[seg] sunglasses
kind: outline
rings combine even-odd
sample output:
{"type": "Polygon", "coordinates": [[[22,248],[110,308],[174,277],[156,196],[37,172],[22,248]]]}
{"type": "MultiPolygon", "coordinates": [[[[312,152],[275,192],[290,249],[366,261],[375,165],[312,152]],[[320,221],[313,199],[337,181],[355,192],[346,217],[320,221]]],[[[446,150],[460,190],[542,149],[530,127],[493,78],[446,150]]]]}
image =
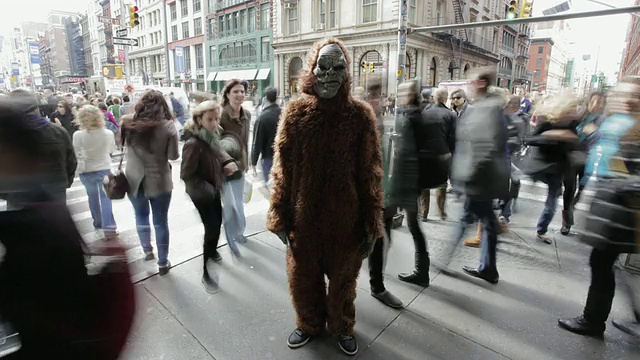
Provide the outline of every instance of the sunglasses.
{"type": "Polygon", "coordinates": [[[59,108],[63,108],[65,106],[61,105],[56,106],[59,108]]]}
{"type": "Polygon", "coordinates": [[[457,100],[461,99],[461,97],[452,97],[451,100],[457,100]]]}

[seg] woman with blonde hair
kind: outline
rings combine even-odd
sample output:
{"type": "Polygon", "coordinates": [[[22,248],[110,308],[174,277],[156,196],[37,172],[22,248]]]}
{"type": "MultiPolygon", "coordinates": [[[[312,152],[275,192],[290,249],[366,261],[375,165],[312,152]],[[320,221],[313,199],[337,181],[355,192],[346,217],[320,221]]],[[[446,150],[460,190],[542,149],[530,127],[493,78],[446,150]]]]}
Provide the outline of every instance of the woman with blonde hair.
{"type": "MultiPolygon", "coordinates": [[[[583,164],[586,159],[584,152],[580,150],[576,129],[582,117],[580,103],[580,99],[569,93],[565,93],[548,99],[536,110],[538,118],[538,124],[532,133],[532,137],[527,142],[532,148],[531,153],[524,163],[523,172],[532,177],[534,181],[541,181],[548,185],[548,193],[545,206],[537,225],[537,238],[547,244],[551,244],[552,240],[547,235],[548,227],[555,215],[557,203],[565,178],[575,179],[577,168],[583,164]]],[[[575,181],[565,184],[565,195],[571,195],[571,199],[564,198],[564,216],[566,222],[573,219],[573,195],[575,191],[575,181]]]]}
{"type": "MultiPolygon", "coordinates": [[[[215,293],[218,289],[218,284],[209,274],[207,267],[207,260],[220,261],[221,257],[217,250],[222,222],[222,211],[221,194],[225,176],[229,176],[239,170],[234,159],[223,150],[220,145],[220,134],[219,121],[222,110],[221,106],[215,101],[208,100],[201,103],[192,111],[192,119],[185,124],[184,131],[185,143],[183,147],[180,177],[185,183],[187,193],[198,211],[205,228],[203,250],[203,272],[202,283],[208,293],[215,293]]],[[[228,245],[233,246],[231,240],[228,245]]]]}
{"type": "Polygon", "coordinates": [[[78,162],[77,172],[87,192],[89,207],[93,220],[93,224],[96,229],[103,229],[105,236],[109,238],[117,234],[115,221],[112,210],[112,204],[103,189],[103,179],[109,173],[111,166],[111,155],[116,147],[114,134],[105,128],[104,116],[100,109],[91,105],[87,105],[79,109],[76,119],[80,129],[73,134],[73,144],[78,162]]]}

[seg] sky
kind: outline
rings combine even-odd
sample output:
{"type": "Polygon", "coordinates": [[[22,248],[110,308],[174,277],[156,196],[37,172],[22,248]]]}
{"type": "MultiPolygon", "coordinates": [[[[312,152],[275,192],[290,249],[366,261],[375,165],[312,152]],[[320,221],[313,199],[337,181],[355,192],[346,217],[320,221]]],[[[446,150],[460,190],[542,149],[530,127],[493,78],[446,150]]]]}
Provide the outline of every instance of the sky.
{"type": "Polygon", "coordinates": [[[0,32],[5,33],[12,28],[18,26],[25,21],[46,22],[49,11],[53,10],[70,11],[74,12],[85,13],[88,7],[89,0],[0,0],[0,14],[4,15],[0,23],[0,32]]]}
{"type": "MultiPolygon", "coordinates": [[[[595,67],[595,60],[598,59],[598,71],[602,71],[611,79],[619,69],[622,53],[625,47],[625,42],[628,24],[631,15],[624,14],[611,16],[567,20],[571,28],[569,36],[569,41],[574,43],[572,47],[573,54],[576,58],[581,60],[583,55],[590,54],[592,59],[591,66],[595,67]]],[[[585,0],[572,0],[571,12],[592,11],[606,9],[607,7],[585,0]]],[[[555,5],[565,0],[534,0],[534,16],[541,16],[544,9],[555,5]]],[[[633,6],[633,0],[597,0],[617,7],[633,6]]]]}

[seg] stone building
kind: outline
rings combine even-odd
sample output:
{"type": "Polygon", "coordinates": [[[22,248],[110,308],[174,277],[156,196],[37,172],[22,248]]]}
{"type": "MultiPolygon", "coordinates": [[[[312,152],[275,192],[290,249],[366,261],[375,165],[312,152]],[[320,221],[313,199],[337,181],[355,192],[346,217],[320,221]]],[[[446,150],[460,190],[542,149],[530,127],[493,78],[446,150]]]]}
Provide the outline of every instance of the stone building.
{"type": "MultiPolygon", "coordinates": [[[[273,2],[274,19],[273,34],[275,84],[281,91],[281,96],[294,96],[297,92],[297,79],[305,61],[305,56],[311,45],[318,40],[327,37],[339,37],[349,50],[352,61],[351,71],[354,79],[354,86],[364,86],[369,73],[382,73],[385,93],[395,93],[397,57],[398,0],[358,0],[350,1],[328,0],[278,0],[273,2]],[[373,70],[361,71],[362,62],[374,63],[373,70]]],[[[498,64],[501,27],[483,27],[467,30],[409,34],[407,41],[405,79],[419,79],[423,86],[435,86],[444,81],[464,79],[467,71],[473,67],[498,64]]],[[[408,19],[410,28],[468,22],[480,22],[504,18],[504,2],[500,0],[474,0],[463,3],[459,0],[408,0],[408,19]]]]}

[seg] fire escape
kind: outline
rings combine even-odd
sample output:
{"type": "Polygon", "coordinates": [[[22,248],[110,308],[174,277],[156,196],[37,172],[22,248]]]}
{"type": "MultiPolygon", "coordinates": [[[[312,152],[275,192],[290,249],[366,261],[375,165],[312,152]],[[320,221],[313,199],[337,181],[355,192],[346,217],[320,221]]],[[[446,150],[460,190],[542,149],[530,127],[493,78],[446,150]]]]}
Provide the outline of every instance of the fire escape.
{"type": "MultiPolygon", "coordinates": [[[[451,62],[448,69],[449,71],[451,80],[455,79],[454,78],[454,71],[460,68],[462,63],[463,44],[469,42],[469,37],[467,29],[463,29],[455,31],[450,38],[451,48],[451,62]]],[[[455,23],[458,24],[464,23],[462,7],[459,0],[452,0],[455,17],[455,23]]]]}

